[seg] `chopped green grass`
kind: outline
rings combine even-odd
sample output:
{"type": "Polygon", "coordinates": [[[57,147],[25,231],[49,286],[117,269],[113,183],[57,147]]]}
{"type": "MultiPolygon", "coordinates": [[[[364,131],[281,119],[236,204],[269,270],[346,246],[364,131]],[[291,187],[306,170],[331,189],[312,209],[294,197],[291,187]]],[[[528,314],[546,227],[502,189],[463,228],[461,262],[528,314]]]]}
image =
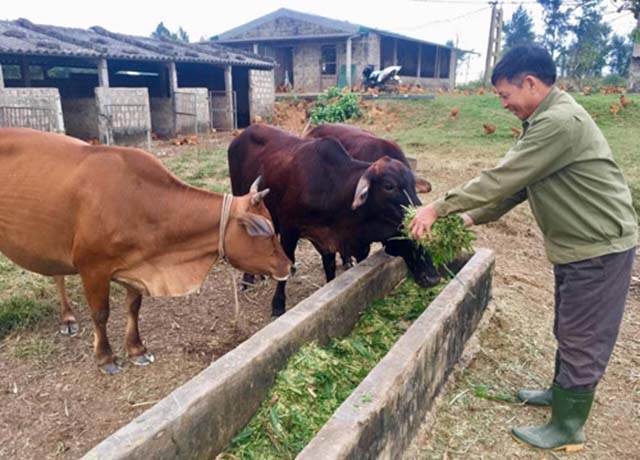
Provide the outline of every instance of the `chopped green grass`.
{"type": "Polygon", "coordinates": [[[472,244],[476,238],[472,231],[464,225],[463,220],[457,215],[450,215],[436,220],[431,229],[432,239],[425,233],[420,240],[414,240],[410,232],[409,227],[417,212],[418,208],[411,206],[405,208],[405,215],[401,229],[402,238],[411,239],[417,244],[423,247],[429,254],[435,267],[439,269],[444,268],[464,251],[473,252],[472,244]]]}
{"type": "MultiPolygon", "coordinates": [[[[234,439],[221,458],[262,459],[290,459],[296,456],[385,354],[440,291],[444,284],[427,289],[420,288],[411,280],[407,279],[383,299],[373,302],[365,311],[349,337],[332,340],[325,348],[314,342],[305,345],[289,359],[287,367],[278,373],[275,383],[259,410],[250,422],[234,439]]],[[[361,403],[368,403],[366,396],[361,403]]]]}

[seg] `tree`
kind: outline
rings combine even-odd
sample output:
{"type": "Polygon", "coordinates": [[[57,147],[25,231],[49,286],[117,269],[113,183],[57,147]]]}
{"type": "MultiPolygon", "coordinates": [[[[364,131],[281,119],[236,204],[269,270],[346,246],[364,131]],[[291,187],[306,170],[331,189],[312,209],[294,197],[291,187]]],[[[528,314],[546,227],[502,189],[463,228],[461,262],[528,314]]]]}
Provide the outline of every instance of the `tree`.
{"type": "Polygon", "coordinates": [[[549,51],[553,59],[556,60],[559,54],[564,54],[565,48],[564,40],[569,30],[569,20],[573,10],[569,7],[563,7],[563,0],[536,0],[543,7],[543,17],[545,28],[542,38],[542,43],[549,51]]]}
{"type": "Polygon", "coordinates": [[[533,31],[533,19],[524,8],[521,4],[511,17],[511,21],[506,23],[503,28],[504,36],[504,44],[502,54],[518,44],[534,42],[535,38],[535,35],[533,31]]]}
{"type": "MultiPolygon", "coordinates": [[[[608,56],[608,64],[611,69],[612,73],[622,76],[628,76],[629,67],[630,63],[633,45],[630,39],[629,40],[623,36],[614,34],[610,42],[611,50],[608,56]]],[[[630,38],[633,36],[630,33],[630,38]]]]}
{"type": "Polygon", "coordinates": [[[161,21],[156,28],[154,32],[150,33],[152,38],[161,39],[167,39],[175,41],[179,41],[187,43],[189,42],[189,37],[186,31],[181,27],[179,27],[178,33],[171,32],[161,21]]]}
{"type": "Polygon", "coordinates": [[[168,28],[164,25],[162,21],[157,25],[156,30],[151,33],[151,38],[161,39],[163,38],[174,39],[173,35],[168,28]]]}
{"type": "Polygon", "coordinates": [[[574,39],[568,49],[567,74],[579,80],[589,76],[597,77],[602,75],[602,69],[606,65],[607,57],[610,51],[609,36],[611,32],[611,27],[603,21],[603,17],[599,6],[600,0],[584,1],[578,8],[581,12],[576,23],[570,26],[570,30],[574,35],[574,39]]]}

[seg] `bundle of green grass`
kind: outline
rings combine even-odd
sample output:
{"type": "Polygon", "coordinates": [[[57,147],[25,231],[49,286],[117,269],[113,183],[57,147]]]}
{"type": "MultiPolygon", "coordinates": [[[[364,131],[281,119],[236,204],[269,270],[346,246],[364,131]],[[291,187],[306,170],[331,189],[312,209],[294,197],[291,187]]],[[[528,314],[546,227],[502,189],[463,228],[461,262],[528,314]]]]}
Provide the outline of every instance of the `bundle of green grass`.
{"type": "Polygon", "coordinates": [[[448,264],[451,262],[463,252],[473,252],[472,243],[476,240],[475,236],[464,223],[461,217],[453,214],[442,218],[437,219],[431,228],[431,239],[426,233],[417,241],[410,232],[409,226],[416,214],[419,208],[411,206],[405,208],[405,216],[401,227],[402,238],[412,239],[416,245],[420,246],[425,249],[432,259],[434,266],[438,269],[446,269],[448,264]]]}

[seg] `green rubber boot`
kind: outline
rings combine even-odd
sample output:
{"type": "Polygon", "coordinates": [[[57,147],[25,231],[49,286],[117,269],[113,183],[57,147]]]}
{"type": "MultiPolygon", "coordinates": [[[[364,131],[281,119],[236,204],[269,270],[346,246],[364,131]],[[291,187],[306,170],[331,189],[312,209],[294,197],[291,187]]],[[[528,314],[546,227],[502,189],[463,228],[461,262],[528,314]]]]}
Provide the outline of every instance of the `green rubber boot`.
{"type": "MultiPolygon", "coordinates": [[[[516,397],[522,402],[527,405],[545,407],[551,406],[552,400],[552,387],[545,390],[532,390],[522,389],[517,392],[516,397]]],[[[556,351],[555,360],[554,381],[558,374],[560,365],[559,351],[556,351]]]]}
{"type": "Polygon", "coordinates": [[[564,389],[555,384],[552,388],[552,410],[551,419],[546,425],[540,426],[512,428],[512,435],[516,441],[523,443],[536,448],[552,450],[564,450],[568,452],[580,451],[584,446],[585,440],[583,428],[588,416],[595,394],[594,390],[579,391],[564,389]]]}
{"type": "Polygon", "coordinates": [[[545,390],[526,390],[524,389],[517,392],[517,398],[522,402],[527,405],[538,406],[544,407],[545,406],[551,406],[552,400],[552,388],[549,388],[545,390]]]}

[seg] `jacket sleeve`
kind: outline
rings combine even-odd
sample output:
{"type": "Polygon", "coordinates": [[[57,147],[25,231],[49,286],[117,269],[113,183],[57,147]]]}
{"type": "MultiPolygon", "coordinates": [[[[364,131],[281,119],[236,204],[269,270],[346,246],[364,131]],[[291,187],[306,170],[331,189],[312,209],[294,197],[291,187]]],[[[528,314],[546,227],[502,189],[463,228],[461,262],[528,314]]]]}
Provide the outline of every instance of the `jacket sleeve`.
{"type": "Polygon", "coordinates": [[[491,203],[502,203],[532,184],[548,176],[570,164],[575,156],[572,146],[568,122],[548,116],[537,120],[530,126],[525,135],[504,157],[496,167],[482,171],[480,175],[464,184],[447,192],[444,197],[434,202],[435,210],[440,217],[456,212],[461,212],[483,207],[491,203]]]}
{"type": "Polygon", "coordinates": [[[499,202],[494,202],[479,208],[473,209],[467,212],[472,218],[475,225],[479,225],[498,220],[501,217],[513,208],[527,199],[527,193],[525,188],[515,194],[499,202]]]}

